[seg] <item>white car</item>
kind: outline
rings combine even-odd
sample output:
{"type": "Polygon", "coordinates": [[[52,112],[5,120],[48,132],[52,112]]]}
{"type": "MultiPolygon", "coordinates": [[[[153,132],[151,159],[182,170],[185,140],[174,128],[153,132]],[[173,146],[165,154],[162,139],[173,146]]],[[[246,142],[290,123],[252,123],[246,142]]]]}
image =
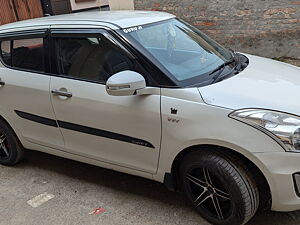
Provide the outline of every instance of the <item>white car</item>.
{"type": "Polygon", "coordinates": [[[120,12],[92,12],[50,17],[8,24],[0,27],[1,56],[0,71],[0,164],[11,166],[19,162],[25,149],[35,150],[163,182],[169,189],[184,192],[201,216],[213,224],[234,225],[247,223],[259,209],[271,209],[277,211],[290,211],[300,209],[300,107],[299,103],[300,69],[290,65],[255,56],[229,51],[193,27],[170,14],[160,12],[124,11],[120,12]]]}

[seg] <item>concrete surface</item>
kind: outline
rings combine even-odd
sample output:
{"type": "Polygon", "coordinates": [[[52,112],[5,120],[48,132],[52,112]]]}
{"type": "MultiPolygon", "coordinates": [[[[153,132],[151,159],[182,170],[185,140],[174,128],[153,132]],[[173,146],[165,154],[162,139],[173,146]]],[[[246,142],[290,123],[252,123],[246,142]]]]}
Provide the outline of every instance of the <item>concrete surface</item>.
{"type": "MultiPolygon", "coordinates": [[[[152,225],[156,224],[163,225],[173,225],[177,224],[192,225],[204,225],[208,224],[196,213],[181,194],[167,191],[163,185],[149,180],[108,170],[37,152],[28,152],[25,160],[15,167],[8,167],[0,166],[0,225],[120,225],[152,225]],[[45,192],[55,195],[54,198],[36,208],[32,208],[27,201],[45,192]],[[99,207],[103,208],[107,211],[99,215],[88,215],[92,210],[99,207]]],[[[266,212],[260,213],[248,224],[252,225],[295,225],[300,223],[300,210],[299,212],[285,213],[266,212]]]]}

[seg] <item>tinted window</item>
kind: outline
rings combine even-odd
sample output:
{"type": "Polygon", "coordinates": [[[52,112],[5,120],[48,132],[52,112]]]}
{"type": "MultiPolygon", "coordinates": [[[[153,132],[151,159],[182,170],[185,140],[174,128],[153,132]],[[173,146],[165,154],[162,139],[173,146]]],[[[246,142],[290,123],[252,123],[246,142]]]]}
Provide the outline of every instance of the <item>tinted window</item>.
{"type": "Polygon", "coordinates": [[[4,41],[2,42],[1,43],[1,51],[3,62],[8,65],[11,65],[11,41],[4,41]]]}
{"type": "Polygon", "coordinates": [[[27,39],[15,40],[13,41],[12,62],[12,66],[18,68],[35,71],[44,71],[44,66],[43,39],[41,38],[37,38],[33,39],[27,39]]]}
{"type": "Polygon", "coordinates": [[[82,79],[86,80],[102,82],[106,82],[109,77],[114,74],[126,70],[135,70],[133,61],[121,50],[113,45],[110,41],[103,37],[95,38],[56,38],[57,47],[58,61],[59,73],[63,75],[82,79]]]}

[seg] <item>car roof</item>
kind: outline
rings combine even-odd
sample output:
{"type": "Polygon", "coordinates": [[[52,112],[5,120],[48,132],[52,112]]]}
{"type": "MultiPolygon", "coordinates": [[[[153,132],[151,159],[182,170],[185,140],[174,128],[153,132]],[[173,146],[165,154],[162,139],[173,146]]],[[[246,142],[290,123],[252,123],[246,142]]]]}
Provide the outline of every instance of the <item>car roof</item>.
{"type": "Polygon", "coordinates": [[[161,21],[169,19],[175,17],[174,15],[168,13],[155,11],[140,11],[136,10],[132,11],[98,11],[94,11],[84,12],[53,16],[44,17],[40,18],[21,21],[0,26],[0,31],[8,30],[17,28],[47,25],[64,24],[68,25],[69,24],[71,25],[75,23],[84,25],[91,24],[95,25],[98,24],[114,29],[133,27],[140,25],[152,23],[161,21]]]}

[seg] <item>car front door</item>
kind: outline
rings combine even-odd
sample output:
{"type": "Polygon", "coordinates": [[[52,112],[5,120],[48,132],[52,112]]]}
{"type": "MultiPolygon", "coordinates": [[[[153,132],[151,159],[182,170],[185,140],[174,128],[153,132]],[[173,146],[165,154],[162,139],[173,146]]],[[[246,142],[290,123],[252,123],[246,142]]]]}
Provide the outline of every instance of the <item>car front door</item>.
{"type": "Polygon", "coordinates": [[[89,32],[89,31],[52,29],[53,46],[56,47],[52,57],[56,59],[54,63],[57,69],[51,79],[50,89],[52,93],[51,97],[56,117],[65,141],[65,150],[71,153],[128,168],[150,173],[154,173],[157,169],[160,148],[161,132],[160,105],[160,89],[157,89],[157,95],[141,96],[111,96],[107,94],[105,84],[108,78],[115,73],[126,70],[140,71],[136,61],[127,52],[120,48],[104,30],[89,32]]]}
{"type": "Polygon", "coordinates": [[[27,140],[45,146],[49,146],[55,148],[62,148],[64,144],[61,134],[56,122],[54,113],[50,98],[49,88],[50,82],[50,75],[47,74],[47,46],[47,26],[29,27],[24,30],[13,31],[13,32],[8,31],[0,34],[1,50],[0,77],[2,84],[0,87],[0,109],[1,113],[4,117],[8,118],[27,140]]]}

